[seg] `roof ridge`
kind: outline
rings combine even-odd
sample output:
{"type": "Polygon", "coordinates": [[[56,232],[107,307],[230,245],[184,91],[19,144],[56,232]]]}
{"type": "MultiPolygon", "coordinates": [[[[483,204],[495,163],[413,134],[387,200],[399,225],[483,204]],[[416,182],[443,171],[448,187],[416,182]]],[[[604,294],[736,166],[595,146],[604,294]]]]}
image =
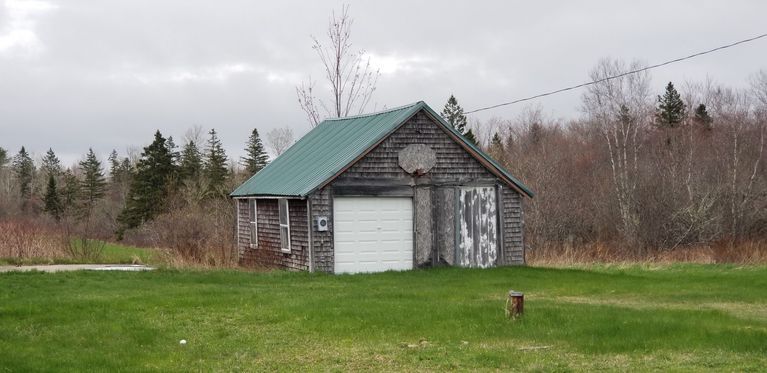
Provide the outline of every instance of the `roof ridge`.
{"type": "Polygon", "coordinates": [[[353,116],[340,117],[336,118],[327,118],[322,121],[337,121],[355,119],[368,117],[378,115],[389,113],[395,111],[406,109],[422,104],[424,104],[424,101],[418,101],[413,103],[405,105],[376,112],[364,114],[361,114],[353,116]]]}

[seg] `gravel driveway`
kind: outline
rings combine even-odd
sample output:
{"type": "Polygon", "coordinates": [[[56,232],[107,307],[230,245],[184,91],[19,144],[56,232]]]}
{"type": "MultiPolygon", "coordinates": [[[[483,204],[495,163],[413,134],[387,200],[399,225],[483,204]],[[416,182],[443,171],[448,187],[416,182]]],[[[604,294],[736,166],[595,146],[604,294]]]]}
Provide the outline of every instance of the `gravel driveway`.
{"type": "Polygon", "coordinates": [[[0,266],[0,273],[4,272],[19,271],[31,271],[54,272],[68,271],[87,270],[112,271],[143,271],[156,269],[154,268],[143,265],[113,264],[65,264],[60,265],[36,265],[14,266],[0,266]]]}

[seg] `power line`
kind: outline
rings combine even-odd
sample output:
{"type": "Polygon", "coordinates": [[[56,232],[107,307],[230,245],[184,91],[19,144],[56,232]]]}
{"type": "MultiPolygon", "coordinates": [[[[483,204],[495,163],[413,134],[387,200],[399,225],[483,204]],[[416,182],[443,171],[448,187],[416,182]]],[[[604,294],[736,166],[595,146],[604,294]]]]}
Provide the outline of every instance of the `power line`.
{"type": "Polygon", "coordinates": [[[685,56],[642,68],[625,72],[620,74],[608,77],[555,90],[520,99],[485,107],[480,108],[466,112],[465,114],[469,114],[514,104],[560,93],[595,84],[621,77],[649,70],[696,57],[725,49],[766,37],[767,33],[760,35],[704,51],[685,56]]]}

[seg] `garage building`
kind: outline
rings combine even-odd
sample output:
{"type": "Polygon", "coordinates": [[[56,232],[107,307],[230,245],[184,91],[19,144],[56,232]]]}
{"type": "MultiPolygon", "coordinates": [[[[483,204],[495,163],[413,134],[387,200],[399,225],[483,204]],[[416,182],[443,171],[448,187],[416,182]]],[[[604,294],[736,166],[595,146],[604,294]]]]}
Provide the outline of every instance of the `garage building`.
{"type": "Polygon", "coordinates": [[[325,120],[267,166],[236,189],[231,195],[236,201],[238,261],[243,265],[273,266],[291,269],[340,273],[376,272],[442,265],[473,267],[524,264],[523,198],[534,196],[531,191],[476,146],[468,141],[423,102],[371,114],[325,120]]]}

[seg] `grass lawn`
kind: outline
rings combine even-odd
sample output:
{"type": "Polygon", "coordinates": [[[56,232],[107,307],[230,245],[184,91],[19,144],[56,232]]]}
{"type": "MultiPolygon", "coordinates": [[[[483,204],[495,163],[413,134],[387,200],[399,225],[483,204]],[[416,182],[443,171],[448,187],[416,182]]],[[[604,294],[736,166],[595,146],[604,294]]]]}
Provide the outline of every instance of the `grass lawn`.
{"type": "Polygon", "coordinates": [[[153,249],[128,246],[107,242],[104,247],[101,258],[98,260],[102,263],[113,264],[130,264],[134,262],[139,262],[143,264],[154,264],[158,263],[160,256],[158,252],[153,249]]]}
{"type": "Polygon", "coordinates": [[[716,265],[679,265],[662,267],[594,267],[586,269],[558,269],[511,267],[482,270],[449,268],[369,275],[341,276],[287,272],[255,273],[240,271],[190,271],[30,273],[0,274],[0,371],[85,370],[114,371],[391,370],[626,370],[698,370],[758,371],[767,368],[767,267],[743,267],[716,265]],[[525,317],[513,322],[504,318],[505,294],[511,288],[526,292],[525,317]]]}

